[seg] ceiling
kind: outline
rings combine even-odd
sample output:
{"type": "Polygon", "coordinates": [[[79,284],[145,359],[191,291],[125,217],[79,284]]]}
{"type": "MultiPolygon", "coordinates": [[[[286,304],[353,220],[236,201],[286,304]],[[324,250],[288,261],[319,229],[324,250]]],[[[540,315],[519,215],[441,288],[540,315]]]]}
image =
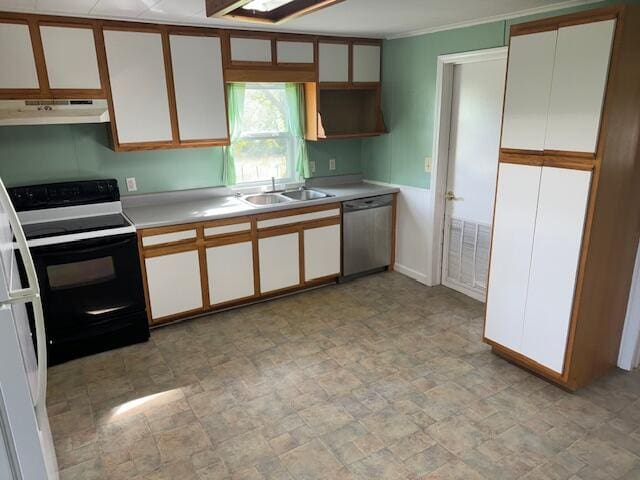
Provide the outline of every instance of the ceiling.
{"type": "MultiPolygon", "coordinates": [[[[524,14],[536,13],[579,4],[593,3],[593,0],[376,0],[346,0],[341,3],[271,28],[273,30],[312,33],[391,38],[423,33],[487,21],[504,19],[524,14]]],[[[258,29],[259,25],[216,18],[211,20],[205,16],[205,0],[0,0],[0,11],[18,11],[156,22],[258,29]]]]}

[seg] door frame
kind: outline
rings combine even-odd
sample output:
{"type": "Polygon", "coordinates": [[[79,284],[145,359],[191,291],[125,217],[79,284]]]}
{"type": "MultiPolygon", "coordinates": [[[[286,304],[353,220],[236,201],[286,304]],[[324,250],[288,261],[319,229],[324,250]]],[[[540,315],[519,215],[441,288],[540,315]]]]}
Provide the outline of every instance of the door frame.
{"type": "Polygon", "coordinates": [[[429,198],[431,207],[433,228],[430,255],[432,259],[431,272],[432,285],[438,285],[442,283],[443,250],[446,202],[444,198],[446,189],[449,158],[449,147],[451,124],[453,81],[454,67],[458,65],[486,61],[508,59],[508,47],[500,47],[438,56],[437,63],[436,94],[434,125],[433,153],[431,179],[431,187],[429,191],[429,198]]]}

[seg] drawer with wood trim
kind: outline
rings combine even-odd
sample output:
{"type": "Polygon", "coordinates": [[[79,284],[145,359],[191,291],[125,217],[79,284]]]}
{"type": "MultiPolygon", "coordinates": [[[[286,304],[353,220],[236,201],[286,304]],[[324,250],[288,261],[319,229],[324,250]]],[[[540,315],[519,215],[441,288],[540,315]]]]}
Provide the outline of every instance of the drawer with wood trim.
{"type": "Polygon", "coordinates": [[[341,205],[338,203],[332,204],[308,207],[278,212],[273,212],[262,214],[257,216],[257,226],[258,230],[285,226],[294,225],[328,219],[340,219],[341,215],[341,205]]]}
{"type": "Polygon", "coordinates": [[[185,225],[180,225],[145,229],[140,231],[141,245],[144,248],[153,248],[197,242],[199,236],[198,233],[199,226],[196,224],[189,224],[185,225]]]}
{"type": "Polygon", "coordinates": [[[251,233],[252,229],[252,217],[235,217],[237,218],[226,219],[203,223],[203,233],[205,239],[217,238],[225,236],[251,233]]]}

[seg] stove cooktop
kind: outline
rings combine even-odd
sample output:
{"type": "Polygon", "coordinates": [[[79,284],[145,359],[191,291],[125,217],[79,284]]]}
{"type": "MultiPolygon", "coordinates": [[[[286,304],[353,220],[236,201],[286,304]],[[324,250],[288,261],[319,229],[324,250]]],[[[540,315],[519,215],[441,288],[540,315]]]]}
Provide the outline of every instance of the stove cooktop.
{"type": "Polygon", "coordinates": [[[118,228],[127,227],[131,225],[122,214],[110,214],[90,217],[85,217],[63,220],[47,222],[35,223],[23,225],[23,229],[27,240],[79,233],[118,228]]]}

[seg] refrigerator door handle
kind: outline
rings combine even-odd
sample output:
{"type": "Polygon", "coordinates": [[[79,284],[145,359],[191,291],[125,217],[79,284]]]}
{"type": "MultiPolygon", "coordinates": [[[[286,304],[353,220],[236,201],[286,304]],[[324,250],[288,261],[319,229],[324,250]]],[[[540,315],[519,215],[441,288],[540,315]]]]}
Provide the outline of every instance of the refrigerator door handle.
{"type": "Polygon", "coordinates": [[[37,376],[37,388],[34,405],[39,425],[42,419],[46,417],[47,360],[46,339],[43,312],[36,269],[28,246],[27,240],[15,210],[3,182],[0,180],[0,204],[7,217],[23,262],[28,284],[25,288],[9,291],[9,302],[32,303],[33,307],[36,339],[36,346],[38,363],[37,376]]]}

